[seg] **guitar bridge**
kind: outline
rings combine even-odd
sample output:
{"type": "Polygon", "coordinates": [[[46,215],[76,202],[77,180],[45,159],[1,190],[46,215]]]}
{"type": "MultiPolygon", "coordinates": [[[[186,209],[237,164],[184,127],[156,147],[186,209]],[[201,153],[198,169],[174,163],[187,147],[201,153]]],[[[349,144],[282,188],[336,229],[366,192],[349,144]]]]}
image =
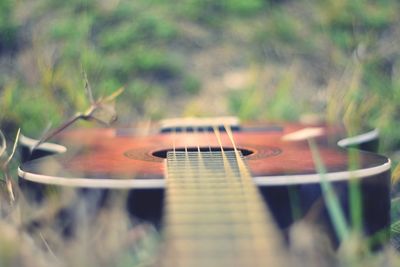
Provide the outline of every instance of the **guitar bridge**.
{"type": "Polygon", "coordinates": [[[240,131],[239,119],[235,117],[224,117],[202,118],[197,118],[190,117],[186,118],[166,119],[160,122],[160,133],[181,132],[213,132],[216,127],[221,131],[225,131],[226,128],[230,128],[233,131],[240,131]]]}

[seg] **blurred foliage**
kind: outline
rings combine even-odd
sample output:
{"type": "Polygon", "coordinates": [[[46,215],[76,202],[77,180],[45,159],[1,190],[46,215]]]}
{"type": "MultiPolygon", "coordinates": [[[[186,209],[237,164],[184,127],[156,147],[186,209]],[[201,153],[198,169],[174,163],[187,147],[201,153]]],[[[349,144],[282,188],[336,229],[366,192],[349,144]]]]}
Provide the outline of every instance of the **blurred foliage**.
{"type": "Polygon", "coordinates": [[[105,95],[122,86],[127,88],[117,107],[123,122],[149,118],[156,119],[166,116],[178,116],[194,109],[198,113],[213,114],[209,107],[204,110],[184,106],[195,96],[203,96],[219,90],[222,100],[214,99],[225,111],[245,119],[297,120],[305,113],[323,114],[328,121],[344,123],[351,135],[372,127],[379,127],[383,134],[383,151],[390,151],[399,146],[400,134],[394,126],[399,122],[399,109],[400,91],[398,45],[399,30],[398,1],[392,0],[332,0],[314,1],[220,0],[216,1],[180,0],[172,4],[164,1],[92,0],[57,1],[51,0],[13,1],[5,0],[0,3],[0,58],[12,58],[0,65],[0,104],[3,111],[0,117],[2,125],[12,130],[21,125],[23,131],[37,136],[49,121],[56,123],[86,106],[81,69],[85,69],[96,96],[105,95]],[[217,84],[221,89],[209,88],[209,81],[237,69],[248,69],[253,79],[232,89],[224,84],[217,84]]]}
{"type": "Polygon", "coordinates": [[[8,52],[12,51],[16,48],[17,42],[17,32],[18,26],[16,20],[12,17],[14,6],[14,2],[11,0],[2,0],[0,3],[0,53],[8,52]]]}

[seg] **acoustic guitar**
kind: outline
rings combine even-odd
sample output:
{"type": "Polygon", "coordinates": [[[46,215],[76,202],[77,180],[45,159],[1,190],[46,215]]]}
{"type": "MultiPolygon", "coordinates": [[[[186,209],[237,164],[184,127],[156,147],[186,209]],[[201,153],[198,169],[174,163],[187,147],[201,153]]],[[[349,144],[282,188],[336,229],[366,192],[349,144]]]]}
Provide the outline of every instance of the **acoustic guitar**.
{"type": "Polygon", "coordinates": [[[31,156],[28,152],[38,142],[25,136],[20,139],[26,160],[19,168],[20,183],[26,194],[36,199],[43,198],[47,187],[67,187],[82,191],[86,195],[92,192],[129,191],[127,206],[128,212],[137,218],[150,221],[161,228],[163,238],[159,266],[284,266],[286,259],[283,248],[288,240],[283,233],[296,221],[310,217],[328,232],[334,244],[338,239],[329,212],[322,182],[329,184],[336,195],[348,223],[350,223],[351,187],[355,183],[360,191],[360,211],[363,233],[370,236],[383,231],[387,241],[388,228],[390,221],[390,160],[386,157],[360,150],[355,159],[345,147],[356,147],[366,150],[373,150],[377,145],[378,131],[372,131],[355,137],[343,138],[343,130],[339,127],[322,125],[284,124],[240,124],[235,117],[208,119],[176,119],[163,121],[144,134],[141,128],[74,129],[61,134],[51,143],[41,144],[31,156]]]}

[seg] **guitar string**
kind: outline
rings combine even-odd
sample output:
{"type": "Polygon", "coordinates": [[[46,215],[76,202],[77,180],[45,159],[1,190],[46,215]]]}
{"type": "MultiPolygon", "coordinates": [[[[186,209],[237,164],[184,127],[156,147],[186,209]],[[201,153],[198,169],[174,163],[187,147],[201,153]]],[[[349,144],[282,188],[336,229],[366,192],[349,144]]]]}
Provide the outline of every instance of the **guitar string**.
{"type": "MultiPolygon", "coordinates": [[[[166,181],[166,195],[165,199],[169,201],[170,203],[164,203],[165,209],[166,209],[164,219],[163,219],[166,226],[170,224],[169,221],[171,220],[172,212],[167,209],[171,209],[171,185],[172,187],[169,177],[165,177],[166,181]]],[[[169,247],[163,247],[165,248],[161,252],[165,254],[165,257],[159,257],[158,260],[165,259],[160,262],[156,262],[158,263],[154,266],[172,266],[176,264],[177,263],[174,258],[168,257],[169,254],[171,254],[171,248],[169,247]]],[[[172,128],[172,157],[175,161],[176,159],[176,138],[177,134],[175,128],[172,128]]],[[[171,233],[171,229],[167,227],[165,227],[164,232],[164,236],[167,240],[167,242],[171,243],[171,242],[168,238],[171,233]]],[[[169,161],[165,161],[165,170],[169,169],[168,162],[169,161]]],[[[167,152],[166,157],[170,156],[169,155],[167,150],[167,152]]],[[[169,176],[167,171],[167,176],[169,176]]]]}
{"type": "MultiPolygon", "coordinates": [[[[181,184],[177,183],[182,179],[176,171],[176,166],[166,166],[169,170],[173,169],[174,173],[172,175],[173,179],[167,179],[168,184],[167,199],[170,202],[167,205],[168,212],[166,212],[167,216],[167,222],[169,233],[166,233],[174,236],[176,233],[174,227],[171,231],[171,225],[173,226],[175,221],[179,220],[179,211],[180,199],[179,199],[181,188],[180,189],[181,184]]],[[[172,152],[173,164],[176,165],[178,161],[176,139],[179,137],[177,136],[182,134],[182,132],[178,132],[174,127],[173,132],[174,132],[173,145],[173,150],[172,152]]],[[[173,247],[178,246],[175,248],[179,250],[179,244],[174,244],[173,242],[169,245],[173,247]]],[[[184,160],[184,174],[187,168],[186,163],[187,165],[187,160],[184,160]]],[[[187,155],[187,147],[185,144],[184,148],[185,158],[187,155]]],[[[167,172],[167,175],[171,177],[170,172],[167,172]]],[[[171,243],[171,237],[169,242],[171,243]]],[[[171,162],[168,163],[171,164],[171,162]]]]}
{"type": "MultiPolygon", "coordinates": [[[[212,192],[215,190],[219,190],[214,188],[216,186],[224,186],[222,185],[216,185],[215,182],[217,181],[211,181],[211,179],[217,179],[215,175],[218,175],[217,171],[214,170],[214,176],[213,178],[211,172],[213,167],[214,166],[210,166],[211,170],[207,170],[204,161],[203,153],[200,153],[200,147],[198,144],[198,148],[199,154],[198,153],[199,161],[198,170],[199,176],[197,178],[205,180],[199,182],[200,190],[204,192],[201,193],[207,194],[211,193],[210,194],[212,198],[212,192]]],[[[208,210],[208,214],[204,215],[210,217],[210,221],[214,215],[213,216],[213,211],[215,214],[215,211],[219,209],[219,203],[208,203],[210,204],[205,204],[209,206],[205,208],[208,210]],[[211,205],[213,206],[211,208],[210,205],[211,205]]],[[[203,246],[211,246],[210,240],[206,241],[205,241],[203,246]]],[[[210,145],[209,149],[211,153],[210,154],[205,156],[207,157],[211,155],[213,156],[216,154],[211,152],[211,147],[210,145]]],[[[211,236],[208,238],[212,238],[212,234],[211,236]]],[[[218,217],[220,213],[219,212],[217,217],[218,217]]],[[[208,160],[208,164],[210,163],[208,160]]]]}
{"type": "Polygon", "coordinates": [[[176,155],[176,130],[174,127],[172,130],[172,138],[173,152],[174,158],[176,155]]]}
{"type": "MultiPolygon", "coordinates": [[[[274,265],[279,263],[281,267],[283,263],[283,257],[278,255],[282,254],[283,248],[278,240],[279,240],[279,235],[277,235],[278,229],[275,229],[271,216],[264,204],[260,194],[252,181],[251,175],[242,156],[240,155],[236,145],[231,127],[227,125],[224,125],[225,130],[234,150],[237,163],[243,183],[243,189],[248,192],[245,193],[250,199],[250,201],[246,201],[248,206],[250,214],[247,215],[253,219],[250,221],[256,223],[250,223],[254,236],[261,235],[261,238],[255,238],[254,246],[257,251],[262,251],[263,257],[265,260],[269,253],[273,260],[274,259],[278,261],[274,265]],[[250,205],[254,205],[257,207],[250,207],[250,205]]],[[[266,261],[265,263],[271,264],[272,262],[266,261]]]]}
{"type": "MultiPolygon", "coordinates": [[[[239,197],[233,203],[241,203],[236,205],[244,206],[243,212],[248,213],[248,204],[247,195],[244,191],[243,184],[243,176],[241,175],[240,168],[238,174],[234,173],[233,168],[228,159],[227,154],[224,149],[220,131],[217,127],[214,127],[214,132],[221,150],[225,168],[228,174],[226,177],[228,184],[232,189],[234,198],[239,197]],[[240,191],[240,195],[238,196],[238,191],[240,191]],[[235,184],[235,182],[239,182],[239,184],[235,184]],[[241,199],[243,201],[237,201],[241,199]]],[[[235,247],[238,248],[238,255],[242,256],[239,258],[246,258],[243,251],[248,251],[248,244],[244,244],[244,240],[239,236],[235,241],[236,244],[235,247]]],[[[232,217],[234,221],[239,219],[238,216],[243,218],[242,214],[238,214],[233,211],[232,217]]],[[[236,229],[239,233],[243,232],[244,228],[242,224],[238,224],[236,229]]],[[[248,258],[254,261],[256,258],[249,255],[248,258]]],[[[249,251],[256,251],[254,247],[249,251]]],[[[235,160],[231,163],[235,164],[235,160]]],[[[238,209],[235,207],[234,211],[238,209]]],[[[236,161],[239,157],[236,157],[236,161]]],[[[239,153],[236,154],[239,156],[239,153]]]]}
{"type": "MultiPolygon", "coordinates": [[[[244,212],[248,214],[246,215],[251,215],[249,213],[249,205],[248,195],[244,186],[246,186],[244,179],[243,170],[240,168],[239,159],[241,159],[239,153],[236,148],[236,146],[233,141],[232,144],[234,149],[234,153],[236,162],[234,161],[233,160],[233,164],[237,164],[239,168],[238,169],[238,176],[232,176],[233,179],[235,179],[239,180],[241,184],[240,188],[241,190],[241,194],[243,197],[243,201],[241,204],[245,205],[244,212]]],[[[233,136],[229,136],[228,127],[224,126],[226,134],[233,140],[233,136]]],[[[219,141],[221,147],[222,149],[222,142],[220,137],[218,137],[219,141]]],[[[250,244],[254,248],[250,251],[255,251],[255,247],[251,242],[250,244]]],[[[219,130],[216,131],[217,136],[221,136],[220,135],[219,130]]],[[[239,244],[244,244],[241,242],[239,242],[239,244]]],[[[243,251],[244,247],[240,250],[243,251]]],[[[231,168],[233,168],[232,165],[231,168]]],[[[249,218],[248,216],[246,217],[249,218]]]]}
{"type": "MultiPolygon", "coordinates": [[[[205,163],[205,159],[200,146],[199,142],[196,142],[197,152],[197,158],[197,162],[189,159],[192,164],[189,165],[191,169],[189,175],[193,180],[191,185],[191,189],[193,190],[196,197],[193,205],[194,205],[193,209],[196,210],[196,208],[202,210],[202,205],[204,205],[201,200],[205,197],[201,196],[210,192],[210,187],[209,189],[210,184],[208,180],[209,179],[205,163]],[[193,171],[197,171],[195,176],[193,175],[193,171]],[[202,179],[199,181],[195,179],[202,179]]],[[[193,134],[190,135],[196,140],[200,140],[201,136],[197,127],[194,127],[193,134]]],[[[208,246],[207,242],[196,240],[196,244],[200,247],[204,247],[208,246]]],[[[209,214],[201,214],[204,216],[209,216],[209,214]]],[[[194,233],[197,230],[193,228],[194,233]]],[[[188,135],[186,131],[186,136],[188,135]]]]}
{"type": "MultiPolygon", "coordinates": [[[[221,201],[215,205],[217,205],[216,209],[218,210],[225,211],[225,215],[228,220],[228,216],[230,217],[230,221],[233,221],[234,219],[232,215],[234,208],[232,203],[229,199],[228,195],[233,193],[232,192],[228,192],[228,194],[225,194],[224,199],[220,200],[221,201]],[[224,210],[229,210],[227,211],[224,210]]],[[[221,156],[224,150],[222,147],[219,152],[217,149],[214,153],[211,147],[212,141],[211,143],[209,127],[206,127],[205,130],[204,134],[206,135],[207,142],[209,150],[209,154],[211,155],[212,162],[220,162],[221,160],[221,156]]],[[[224,170],[222,175],[224,180],[223,182],[219,181],[215,181],[216,184],[217,182],[217,186],[223,186],[225,185],[228,189],[232,187],[226,179],[229,173],[233,174],[232,173],[228,167],[229,165],[226,160],[222,162],[222,163],[224,170]],[[223,183],[223,185],[220,184],[223,183]]],[[[216,137],[215,128],[212,128],[214,137],[216,137]]],[[[219,170],[222,166],[220,164],[218,168],[219,170]]],[[[222,174],[218,173],[216,174],[220,175],[222,174]]]]}
{"type": "Polygon", "coordinates": [[[234,140],[232,132],[230,126],[224,125],[225,131],[231,143],[233,148],[236,161],[235,163],[238,165],[238,169],[242,180],[242,187],[243,193],[246,199],[244,202],[246,206],[247,218],[250,218],[249,226],[251,230],[253,236],[251,245],[254,251],[257,251],[257,249],[260,249],[260,244],[256,244],[259,242],[256,242],[257,238],[256,237],[260,234],[258,229],[256,229],[257,222],[259,221],[252,217],[257,217],[259,216],[254,216],[254,212],[251,210],[255,208],[254,205],[258,202],[253,199],[256,192],[252,192],[252,188],[249,182],[248,183],[249,174],[241,155],[240,155],[234,140]]]}
{"type": "MultiPolygon", "coordinates": [[[[192,191],[192,196],[193,196],[195,200],[194,202],[196,203],[199,197],[198,187],[196,185],[195,176],[192,167],[191,163],[193,163],[190,159],[188,146],[189,147],[190,145],[189,140],[188,128],[184,127],[183,133],[184,135],[182,139],[184,140],[185,154],[185,169],[184,173],[186,177],[180,177],[182,178],[180,182],[185,187],[181,189],[185,195],[189,193],[188,192],[192,191]],[[190,190],[185,190],[190,187],[190,190]]],[[[189,249],[192,251],[192,254],[195,249],[195,245],[196,244],[192,243],[192,248],[189,249]]],[[[189,229],[192,230],[192,227],[189,226],[189,229]]],[[[184,213],[183,216],[185,216],[184,213]]],[[[190,202],[189,205],[191,204],[190,202]]],[[[190,216],[192,215],[187,215],[190,216]]]]}
{"type": "MultiPolygon", "coordinates": [[[[172,156],[173,160],[172,162],[167,160],[167,168],[166,178],[168,185],[166,200],[169,202],[166,205],[167,212],[166,213],[166,229],[164,229],[164,235],[167,236],[168,243],[167,244],[166,252],[167,256],[171,254],[175,254],[177,252],[178,256],[175,260],[174,257],[168,257],[167,266],[179,265],[177,261],[179,257],[179,252],[181,249],[181,242],[174,236],[179,235],[176,228],[175,223],[179,221],[181,217],[179,213],[181,199],[179,199],[182,184],[182,180],[177,171],[178,158],[177,154],[176,143],[177,133],[176,129],[173,129],[174,132],[172,156]],[[173,173],[170,173],[172,169],[173,173]]],[[[183,173],[187,173],[188,152],[186,142],[184,148],[184,157],[185,157],[183,169],[183,173]]],[[[184,134],[184,132],[180,132],[179,135],[184,134]]],[[[167,152],[167,157],[169,156],[167,152]]]]}

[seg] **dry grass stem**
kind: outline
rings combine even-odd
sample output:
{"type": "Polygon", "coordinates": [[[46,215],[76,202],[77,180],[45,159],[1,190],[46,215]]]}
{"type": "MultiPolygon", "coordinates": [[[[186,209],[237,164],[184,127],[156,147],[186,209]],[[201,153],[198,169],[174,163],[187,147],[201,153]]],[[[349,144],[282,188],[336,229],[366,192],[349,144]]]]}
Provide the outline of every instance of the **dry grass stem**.
{"type": "Polygon", "coordinates": [[[18,129],[14,142],[12,150],[10,155],[7,158],[7,146],[5,137],[1,130],[0,131],[0,137],[2,145],[0,152],[0,160],[5,160],[0,163],[0,168],[3,173],[6,187],[6,191],[8,192],[9,200],[11,204],[15,202],[15,196],[12,181],[12,177],[9,170],[9,164],[13,158],[15,154],[20,134],[20,129],[18,129]]]}
{"type": "Polygon", "coordinates": [[[96,100],[94,100],[92,90],[85,71],[83,71],[84,83],[85,92],[88,98],[90,104],[89,108],[82,112],[78,112],[73,116],[67,120],[63,122],[60,126],[50,131],[47,131],[31,150],[31,153],[41,144],[49,140],[73,124],[80,119],[90,121],[95,121],[102,125],[109,126],[117,120],[117,114],[115,110],[115,100],[124,90],[123,86],[109,95],[105,97],[100,97],[96,100]]]}

